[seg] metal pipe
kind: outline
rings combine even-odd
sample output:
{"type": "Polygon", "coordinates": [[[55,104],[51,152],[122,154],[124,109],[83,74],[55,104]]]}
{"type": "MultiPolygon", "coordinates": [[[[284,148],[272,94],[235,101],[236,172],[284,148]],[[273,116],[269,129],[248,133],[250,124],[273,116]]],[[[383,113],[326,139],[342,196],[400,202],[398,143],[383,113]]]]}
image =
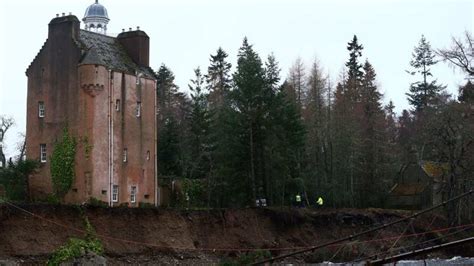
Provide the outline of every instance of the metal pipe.
{"type": "Polygon", "coordinates": [[[112,207],[112,195],[113,191],[112,178],[112,173],[111,168],[112,168],[111,147],[111,137],[112,133],[111,131],[111,127],[112,121],[111,123],[112,109],[111,111],[112,105],[111,84],[111,69],[109,69],[108,72],[108,103],[109,101],[108,108],[108,158],[108,168],[109,188],[108,205],[112,207]]]}
{"type": "Polygon", "coordinates": [[[158,133],[157,126],[157,82],[155,78],[154,83],[154,90],[155,88],[154,95],[155,93],[154,102],[154,149],[153,147],[154,153],[154,177],[155,181],[154,183],[155,199],[155,206],[157,206],[161,205],[161,203],[158,185],[158,173],[157,152],[157,131],[158,133]]]}
{"type": "Polygon", "coordinates": [[[471,242],[474,242],[474,237],[469,237],[471,238],[467,238],[442,244],[420,249],[413,251],[408,252],[385,258],[380,259],[371,261],[366,264],[371,265],[382,265],[388,263],[399,261],[399,260],[412,257],[418,255],[431,252],[437,250],[456,246],[464,244],[471,242]]]}
{"type": "Polygon", "coordinates": [[[400,219],[365,231],[336,240],[325,243],[309,248],[307,248],[287,254],[282,255],[275,257],[256,262],[251,265],[257,265],[266,263],[270,263],[274,261],[300,254],[336,244],[347,241],[366,234],[397,224],[405,221],[420,215],[431,211],[447,204],[448,203],[469,195],[474,192],[474,189],[469,190],[471,191],[466,192],[434,206],[416,213],[412,215],[405,218],[400,219]]]}

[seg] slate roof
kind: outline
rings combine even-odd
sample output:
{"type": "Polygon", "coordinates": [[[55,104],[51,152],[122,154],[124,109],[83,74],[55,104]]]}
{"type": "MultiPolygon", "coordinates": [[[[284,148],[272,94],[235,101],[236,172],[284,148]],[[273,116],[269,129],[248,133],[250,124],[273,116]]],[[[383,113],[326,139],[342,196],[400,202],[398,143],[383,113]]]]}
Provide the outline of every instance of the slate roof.
{"type": "Polygon", "coordinates": [[[427,184],[415,183],[410,183],[406,184],[396,184],[389,193],[391,194],[389,195],[400,196],[412,196],[417,195],[421,193],[427,188],[427,184]]]}
{"type": "Polygon", "coordinates": [[[77,43],[83,51],[83,56],[80,64],[94,64],[103,65],[113,70],[127,73],[134,74],[138,71],[147,77],[152,79],[156,78],[153,70],[149,67],[143,67],[138,65],[130,58],[122,45],[118,41],[116,38],[97,33],[84,30],[80,30],[80,43],[77,43]]]}

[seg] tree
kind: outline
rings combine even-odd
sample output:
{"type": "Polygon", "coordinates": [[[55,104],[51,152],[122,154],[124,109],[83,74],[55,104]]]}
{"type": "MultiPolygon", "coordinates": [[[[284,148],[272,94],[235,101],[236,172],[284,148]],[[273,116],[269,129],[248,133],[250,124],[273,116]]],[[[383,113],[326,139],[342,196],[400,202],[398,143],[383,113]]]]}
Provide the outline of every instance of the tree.
{"type": "Polygon", "coordinates": [[[443,86],[436,84],[436,80],[429,82],[428,78],[432,76],[431,69],[430,67],[436,64],[435,55],[429,43],[423,35],[422,36],[419,43],[414,49],[412,55],[412,59],[410,62],[410,66],[414,69],[411,71],[406,71],[411,75],[421,74],[423,80],[415,82],[410,85],[410,93],[406,93],[409,103],[415,107],[415,111],[420,112],[424,110],[428,107],[432,107],[435,105],[440,93],[444,88],[443,86]]]}
{"type": "Polygon", "coordinates": [[[162,64],[159,69],[156,73],[157,85],[157,105],[159,116],[158,116],[160,121],[171,115],[171,109],[173,105],[172,104],[174,100],[174,95],[178,94],[178,86],[174,82],[175,77],[172,71],[164,64],[162,64]]]}
{"type": "Polygon", "coordinates": [[[459,68],[467,74],[472,77],[474,76],[474,40],[470,32],[467,31],[465,32],[464,41],[459,38],[452,37],[452,44],[451,48],[445,49],[441,49],[437,50],[437,54],[441,57],[443,61],[447,61],[454,66],[459,68]]]}
{"type": "Polygon", "coordinates": [[[467,83],[459,88],[459,93],[458,100],[463,103],[474,104],[474,84],[469,80],[468,79],[467,83]]]}
{"type": "Polygon", "coordinates": [[[303,115],[305,127],[307,131],[307,135],[305,149],[306,153],[305,164],[306,168],[305,170],[308,182],[309,190],[312,191],[313,196],[320,195],[329,189],[328,179],[329,169],[327,158],[329,150],[327,140],[328,135],[327,130],[328,119],[326,97],[328,84],[327,80],[321,68],[319,61],[315,58],[312,65],[307,81],[308,90],[305,107],[303,115]]]}
{"type": "Polygon", "coordinates": [[[358,162],[358,166],[360,178],[359,198],[362,199],[362,206],[375,206],[379,205],[386,191],[384,190],[383,183],[388,179],[387,176],[391,169],[388,166],[388,156],[389,152],[387,145],[385,114],[381,105],[382,96],[377,87],[376,82],[376,72],[367,59],[363,67],[364,75],[361,82],[361,93],[362,115],[360,123],[361,133],[361,141],[358,162]]]}
{"type": "Polygon", "coordinates": [[[172,71],[166,65],[162,64],[156,74],[157,82],[157,121],[158,127],[157,134],[158,172],[161,177],[170,178],[175,178],[180,177],[188,172],[192,167],[189,150],[186,144],[187,135],[189,131],[188,119],[190,111],[190,103],[189,99],[185,94],[178,91],[178,87],[174,82],[175,77],[172,71]]]}
{"type": "Polygon", "coordinates": [[[202,178],[206,177],[209,170],[209,147],[210,149],[209,136],[210,120],[208,108],[207,94],[203,92],[204,80],[199,67],[194,70],[195,74],[195,79],[191,80],[191,84],[188,85],[191,92],[191,99],[190,128],[189,141],[188,146],[191,151],[191,168],[189,174],[189,178],[202,178]]]}
{"type": "Polygon", "coordinates": [[[231,153],[228,149],[234,145],[236,141],[232,126],[234,123],[232,119],[232,115],[233,111],[230,105],[230,94],[232,81],[230,75],[231,64],[226,61],[228,55],[223,49],[219,47],[215,55],[210,55],[210,64],[208,68],[208,72],[205,77],[207,84],[207,88],[209,92],[208,97],[209,135],[208,133],[209,168],[207,189],[208,197],[207,202],[209,206],[223,207],[228,203],[227,199],[228,195],[228,183],[229,178],[223,178],[232,175],[228,172],[234,167],[231,158],[227,156],[231,153]]]}
{"type": "Polygon", "coordinates": [[[286,88],[287,89],[286,93],[290,100],[294,101],[300,112],[302,111],[304,101],[306,92],[306,82],[305,78],[306,76],[304,63],[300,57],[298,57],[291,68],[290,68],[288,80],[286,88]]]}
{"type": "Polygon", "coordinates": [[[177,123],[173,117],[167,117],[161,125],[162,129],[160,133],[158,144],[157,156],[158,162],[158,173],[163,177],[177,177],[181,176],[182,172],[181,161],[181,150],[179,144],[180,144],[179,140],[177,123]]]}
{"type": "Polygon", "coordinates": [[[224,100],[227,96],[231,87],[231,79],[230,74],[231,64],[225,61],[228,55],[220,46],[215,55],[211,55],[210,62],[208,69],[208,74],[205,76],[209,93],[209,103],[212,109],[219,108],[224,104],[224,100]]]}
{"type": "MultiPolygon", "coordinates": [[[[432,151],[434,161],[443,164],[447,166],[442,184],[441,191],[436,191],[443,194],[445,200],[450,199],[471,189],[474,182],[472,175],[474,162],[474,137],[472,133],[474,130],[474,118],[471,107],[465,104],[453,101],[441,107],[436,117],[432,117],[428,124],[427,129],[431,136],[429,146],[432,151]]],[[[445,205],[446,211],[449,221],[453,224],[459,224],[464,220],[471,221],[473,212],[473,206],[469,198],[465,198],[457,201],[451,202],[445,205]]]]}
{"type": "Polygon", "coordinates": [[[31,174],[36,170],[39,165],[39,161],[30,160],[22,160],[10,161],[8,167],[0,169],[0,184],[5,188],[6,194],[6,198],[10,200],[24,201],[29,199],[29,192],[28,179],[31,174]]]}
{"type": "Polygon", "coordinates": [[[347,68],[347,79],[346,84],[347,88],[346,90],[349,98],[351,102],[355,102],[359,101],[360,95],[359,90],[363,75],[362,69],[362,65],[359,61],[359,59],[362,55],[362,50],[364,49],[363,45],[358,43],[358,39],[356,35],[354,35],[352,41],[347,44],[347,49],[349,52],[349,60],[344,64],[347,68]]]}
{"type": "Polygon", "coordinates": [[[264,181],[263,162],[261,157],[263,146],[263,140],[265,136],[265,121],[264,117],[268,116],[268,97],[271,91],[267,85],[266,87],[265,73],[263,68],[261,59],[248,42],[247,38],[244,38],[243,43],[239,51],[238,56],[237,69],[233,76],[235,87],[232,96],[232,102],[239,120],[244,131],[242,136],[246,139],[244,146],[247,151],[247,163],[243,163],[244,167],[247,171],[247,189],[251,193],[247,195],[247,203],[254,204],[257,196],[257,189],[264,186],[264,181]]]}
{"type": "Polygon", "coordinates": [[[6,167],[6,158],[3,151],[3,141],[6,134],[10,127],[14,125],[14,121],[13,118],[5,116],[0,116],[0,168],[2,168],[6,167]]]}

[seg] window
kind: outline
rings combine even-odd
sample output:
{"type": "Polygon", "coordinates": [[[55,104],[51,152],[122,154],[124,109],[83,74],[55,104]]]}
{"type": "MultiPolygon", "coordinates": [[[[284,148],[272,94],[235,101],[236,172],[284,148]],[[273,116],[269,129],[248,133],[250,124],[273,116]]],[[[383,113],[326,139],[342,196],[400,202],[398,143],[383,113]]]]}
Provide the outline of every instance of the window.
{"type": "Polygon", "coordinates": [[[127,152],[127,150],[126,147],[123,151],[123,162],[127,162],[128,158],[127,155],[128,157],[127,152]]]}
{"type": "Polygon", "coordinates": [[[45,163],[47,160],[46,148],[46,144],[40,144],[40,162],[45,163]]]}
{"type": "Polygon", "coordinates": [[[43,101],[39,101],[38,104],[38,116],[41,118],[45,117],[45,106],[43,101]]]}
{"type": "Polygon", "coordinates": [[[150,151],[147,151],[146,158],[147,161],[151,160],[150,159],[150,151]]]}
{"type": "Polygon", "coordinates": [[[116,99],[115,105],[115,109],[118,113],[120,110],[120,99],[116,99]]]}
{"type": "Polygon", "coordinates": [[[141,102],[137,102],[136,109],[136,117],[140,117],[141,115],[141,109],[142,105],[141,107],[141,102]]]}
{"type": "Polygon", "coordinates": [[[131,189],[130,197],[130,201],[131,203],[135,203],[136,201],[136,196],[137,190],[136,186],[132,186],[131,189]]]}
{"type": "Polygon", "coordinates": [[[118,185],[113,185],[112,201],[113,202],[118,202],[118,197],[119,189],[118,185]]]}

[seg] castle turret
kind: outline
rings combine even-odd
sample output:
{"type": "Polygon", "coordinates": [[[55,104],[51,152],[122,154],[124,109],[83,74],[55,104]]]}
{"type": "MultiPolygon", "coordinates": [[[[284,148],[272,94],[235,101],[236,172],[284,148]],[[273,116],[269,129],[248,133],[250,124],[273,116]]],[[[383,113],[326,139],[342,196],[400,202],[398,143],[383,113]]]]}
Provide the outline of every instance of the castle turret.
{"type": "Polygon", "coordinates": [[[85,29],[91,31],[103,34],[106,34],[107,29],[107,25],[110,20],[106,9],[104,6],[98,3],[98,0],[96,0],[94,4],[90,5],[86,10],[83,20],[85,24],[85,29]]]}

